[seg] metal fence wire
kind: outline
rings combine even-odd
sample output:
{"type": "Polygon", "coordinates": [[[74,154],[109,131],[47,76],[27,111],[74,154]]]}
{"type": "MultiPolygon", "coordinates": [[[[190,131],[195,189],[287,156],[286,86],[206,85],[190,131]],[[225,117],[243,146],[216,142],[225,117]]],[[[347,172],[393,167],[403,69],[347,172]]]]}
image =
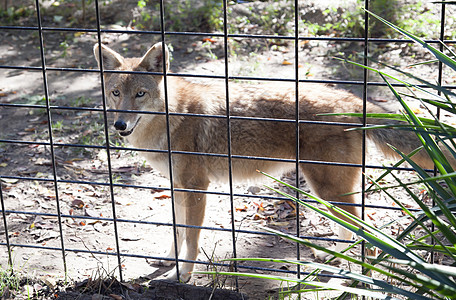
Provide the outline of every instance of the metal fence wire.
{"type": "MultiPolygon", "coordinates": [[[[340,86],[361,87],[361,95],[365,105],[368,99],[368,89],[385,85],[379,81],[369,81],[368,71],[364,70],[360,79],[335,79],[303,77],[300,73],[299,44],[311,41],[338,43],[354,43],[361,46],[356,51],[363,53],[362,64],[369,65],[369,50],[373,47],[381,47],[390,44],[409,44],[411,40],[392,38],[369,38],[368,13],[364,14],[365,21],[364,36],[357,37],[313,36],[301,36],[298,29],[300,20],[299,10],[300,0],[289,1],[289,5],[294,7],[294,34],[289,36],[230,33],[227,18],[229,5],[226,0],[220,3],[224,32],[199,32],[167,31],[165,18],[166,0],[159,3],[161,31],[151,31],[132,29],[127,30],[106,26],[100,13],[101,1],[93,1],[95,12],[94,23],[86,28],[52,27],[43,25],[43,4],[35,0],[35,25],[0,25],[1,35],[20,39],[23,33],[33,34],[39,42],[35,47],[40,58],[40,65],[28,66],[25,56],[23,64],[11,65],[6,57],[0,59],[0,69],[14,72],[41,73],[44,98],[34,102],[0,101],[3,117],[14,115],[18,112],[39,111],[40,122],[48,127],[40,138],[33,139],[28,135],[10,135],[2,129],[0,136],[1,155],[10,166],[0,173],[0,195],[3,224],[0,243],[6,251],[2,257],[12,266],[27,264],[17,256],[32,251],[60,256],[61,266],[55,268],[65,275],[78,266],[76,258],[109,257],[115,258],[113,273],[124,281],[126,270],[141,269],[144,265],[130,264],[130,259],[136,259],[141,261],[167,259],[156,253],[152,255],[149,250],[131,252],[126,245],[136,238],[128,239],[127,234],[134,232],[139,243],[146,245],[154,236],[154,230],[167,229],[169,242],[177,239],[177,227],[195,227],[229,241],[230,246],[223,249],[226,257],[239,257],[245,254],[238,241],[241,235],[255,243],[255,237],[271,237],[271,234],[253,227],[243,227],[236,199],[248,199],[254,202],[287,199],[275,195],[240,192],[236,189],[232,172],[232,159],[264,160],[294,164],[296,175],[292,184],[301,187],[299,164],[348,166],[361,169],[364,175],[367,169],[386,169],[383,165],[366,163],[366,140],[363,136],[362,164],[338,163],[307,160],[299,157],[299,124],[330,126],[360,127],[366,125],[366,117],[360,124],[348,123],[324,122],[299,119],[299,83],[321,83],[340,86]],[[229,86],[237,81],[262,82],[287,82],[295,85],[296,119],[282,119],[232,116],[228,108],[225,115],[210,115],[168,112],[113,110],[107,106],[103,73],[130,73],[153,74],[158,73],[110,71],[95,68],[95,62],[91,57],[79,67],[64,67],[49,65],[46,51],[47,35],[68,33],[95,35],[100,46],[104,38],[113,35],[144,35],[166,43],[173,38],[220,38],[223,44],[222,51],[224,71],[222,75],[209,75],[198,73],[163,73],[166,99],[173,87],[167,84],[170,77],[183,77],[190,80],[207,81],[224,81],[227,109],[230,104],[229,86]],[[288,122],[296,127],[296,157],[291,159],[243,156],[231,152],[231,122],[242,121],[288,122]],[[293,46],[294,55],[289,77],[270,77],[231,75],[229,39],[276,40],[293,46]],[[176,150],[172,148],[169,126],[169,118],[178,116],[222,120],[226,121],[227,153],[205,153],[176,150]],[[110,135],[112,123],[108,118],[111,112],[123,112],[161,115],[167,117],[167,149],[144,149],[121,145],[118,138],[110,135]],[[176,187],[173,181],[173,157],[180,155],[220,157],[227,160],[228,180],[228,189],[209,189],[205,191],[176,187]],[[175,214],[174,195],[180,192],[209,194],[208,206],[218,206],[217,197],[229,199],[229,204],[225,209],[223,226],[216,223],[200,226],[178,224],[175,214]],[[170,173],[169,180],[158,183],[145,180],[123,182],[119,179],[116,158],[127,153],[149,153],[167,153],[170,173]],[[50,91],[59,81],[60,75],[71,74],[76,78],[86,73],[98,76],[98,90],[101,94],[101,106],[63,105],[53,99],[50,91]],[[87,119],[96,117],[101,122],[97,128],[105,142],[100,144],[76,142],[63,138],[53,118],[55,113],[64,114],[75,114],[87,119]],[[57,149],[63,151],[105,153],[104,161],[106,169],[95,178],[63,176],[61,171],[66,165],[56,153],[57,149]],[[117,196],[116,192],[122,189],[130,191],[131,201],[148,202],[143,207],[165,205],[170,205],[168,221],[161,219],[135,218],[124,211],[119,215],[119,201],[128,201],[117,196]],[[78,213],[78,209],[62,210],[62,195],[76,207],[87,205],[66,196],[77,194],[76,190],[91,191],[110,203],[110,210],[104,214],[78,213]],[[78,226],[83,230],[89,230],[87,224],[109,224],[109,230],[114,236],[114,246],[108,248],[102,243],[103,235],[93,235],[93,239],[84,240],[67,233],[67,227],[78,226]],[[40,172],[27,172],[27,155],[33,156],[32,149],[45,149],[48,160],[41,164],[40,172]],[[30,238],[18,240],[18,236],[31,235],[34,228],[43,228],[58,234],[51,235],[54,243],[45,238],[30,238]],[[27,199],[39,197],[39,204],[53,202],[51,210],[34,209],[27,199]],[[23,160],[16,164],[6,159],[16,151],[24,154],[23,160]],[[165,200],[147,200],[142,198],[149,194],[151,199],[156,191],[163,191],[165,200]],[[27,182],[30,189],[12,193],[20,182],[27,182]],[[45,227],[47,223],[39,220],[57,220],[57,227],[45,227]]],[[[205,253],[207,257],[200,256],[195,269],[226,267],[236,271],[270,272],[283,273],[299,277],[308,274],[306,270],[236,263],[232,265],[226,262],[217,261],[210,253],[205,253]]],[[[292,227],[296,236],[323,242],[334,242],[333,238],[310,235],[300,229],[304,213],[298,205],[292,227]]],[[[365,203],[365,179],[363,175],[361,187],[363,203],[355,204],[365,208],[379,210],[397,210],[397,207],[365,203]]],[[[440,40],[444,41],[446,5],[441,3],[441,23],[440,40]]],[[[25,123],[38,116],[21,113],[18,119],[7,119],[11,122],[25,123]]],[[[294,258],[303,258],[303,249],[294,245],[294,258]]],[[[94,131],[76,127],[81,136],[94,135],[94,131]]],[[[438,65],[438,84],[443,85],[442,65],[438,65]]],[[[142,172],[155,172],[147,167],[138,167],[142,172]]],[[[286,242],[278,242],[274,249],[282,247],[286,242]]],[[[440,44],[438,39],[430,39],[429,43],[440,44]]],[[[366,0],[362,5],[368,9],[370,3],[366,0]]],[[[154,244],[161,246],[163,242],[154,240],[154,244]]],[[[89,123],[76,123],[81,127],[89,123]]],[[[448,44],[455,42],[447,39],[448,44]]],[[[180,256],[177,261],[184,261],[180,256]]],[[[404,171],[408,168],[397,168],[404,171]]],[[[180,63],[175,59],[174,64],[180,63]]]]}

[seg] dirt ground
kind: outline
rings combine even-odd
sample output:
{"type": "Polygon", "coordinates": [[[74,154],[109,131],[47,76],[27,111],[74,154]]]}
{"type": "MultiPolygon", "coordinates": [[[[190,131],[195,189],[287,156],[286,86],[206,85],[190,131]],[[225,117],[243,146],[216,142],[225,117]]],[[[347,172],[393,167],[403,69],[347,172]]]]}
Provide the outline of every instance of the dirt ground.
{"type": "MultiPolygon", "coordinates": [[[[110,195],[107,151],[99,147],[105,145],[103,113],[62,107],[102,108],[100,78],[97,72],[69,72],[56,69],[46,72],[50,103],[61,108],[51,110],[56,175],[59,180],[56,194],[50,148],[39,142],[49,142],[47,113],[45,109],[15,106],[7,104],[43,105],[43,75],[41,71],[0,68],[0,103],[7,105],[0,107],[0,139],[25,143],[0,142],[0,161],[1,191],[5,207],[9,241],[12,245],[13,266],[28,276],[37,277],[54,285],[66,276],[71,281],[78,282],[98,276],[119,275],[117,256],[113,255],[119,247],[122,254],[121,267],[124,282],[159,278],[168,268],[154,265],[154,259],[165,254],[172,240],[172,228],[168,224],[172,223],[169,182],[146,163],[138,152],[127,150],[111,150],[113,183],[125,184],[131,187],[115,187],[110,195]],[[67,274],[63,273],[62,244],[65,248],[67,274]],[[62,218],[60,227],[57,215],[57,201],[62,218]],[[114,208],[117,222],[113,223],[114,208]]],[[[253,182],[233,185],[234,199],[233,207],[228,196],[216,194],[229,192],[229,186],[211,184],[205,223],[201,238],[201,252],[196,270],[228,270],[212,263],[233,256],[232,227],[236,228],[236,257],[296,258],[296,244],[265,234],[258,226],[266,226],[290,233],[296,233],[296,211],[293,205],[284,201],[267,198],[276,195],[260,183],[253,182]],[[232,206],[234,210],[234,226],[231,217],[232,206]]],[[[329,58],[336,54],[345,55],[362,51],[361,45],[321,41],[310,41],[300,45],[299,72],[303,79],[362,80],[362,70],[329,58]]],[[[224,75],[223,39],[214,37],[208,41],[200,37],[170,36],[168,42],[173,48],[172,72],[185,74],[224,75]]],[[[294,78],[293,44],[273,45],[272,43],[247,55],[230,55],[230,75],[294,78]]],[[[96,34],[72,34],[68,48],[61,43],[69,40],[67,33],[46,31],[44,35],[46,66],[56,68],[97,69],[91,48],[96,41],[96,34]]],[[[41,67],[38,34],[32,31],[4,30],[0,33],[0,65],[41,67]]],[[[139,56],[160,37],[143,34],[103,34],[103,42],[129,56],[139,56]]],[[[329,222],[310,211],[300,209],[300,233],[330,247],[336,231],[329,222]]],[[[279,283],[262,280],[240,278],[239,290],[254,299],[263,299],[282,288],[279,283]]],[[[421,61],[430,58],[415,47],[411,50],[401,45],[386,46],[378,58],[404,66],[412,62],[406,54],[412,51],[421,61]]],[[[383,106],[389,111],[398,111],[397,103],[385,88],[373,87],[369,89],[369,100],[383,106]]],[[[380,226],[401,216],[400,211],[368,208],[367,217],[375,224],[380,226]]],[[[292,266],[267,263],[250,272],[291,276],[292,266]],[[268,268],[279,269],[271,273],[268,268]]],[[[395,205],[381,193],[369,193],[366,203],[388,208],[395,205]]],[[[194,275],[189,284],[200,286],[212,285],[214,278],[207,275],[194,275]]],[[[424,65],[416,69],[417,74],[430,79],[435,78],[434,66],[424,65]]],[[[369,164],[389,163],[369,147],[369,164]]],[[[216,283],[225,288],[235,288],[234,278],[215,278],[216,283]]],[[[111,145],[124,146],[123,141],[109,128],[111,145]]],[[[9,261],[6,247],[2,247],[0,262],[4,269],[9,261]]],[[[310,249],[300,248],[300,255],[303,260],[313,260],[310,249]]],[[[358,85],[339,86],[360,95],[360,89],[358,85]]],[[[394,235],[407,221],[387,228],[394,235]]],[[[6,243],[3,219],[0,225],[1,243],[6,243]]],[[[282,179],[294,184],[294,174],[288,174],[282,179]]],[[[454,84],[455,77],[446,77],[446,84],[454,84]]],[[[368,168],[368,175],[378,175],[379,171],[368,168]]],[[[266,180],[267,186],[280,187],[277,183],[266,180]]],[[[414,174],[398,172],[402,177],[409,178],[414,174]]],[[[419,114],[421,105],[413,104],[419,114]]],[[[301,179],[301,186],[307,190],[305,181],[301,179]]],[[[394,194],[401,198],[400,190],[394,194]]]]}

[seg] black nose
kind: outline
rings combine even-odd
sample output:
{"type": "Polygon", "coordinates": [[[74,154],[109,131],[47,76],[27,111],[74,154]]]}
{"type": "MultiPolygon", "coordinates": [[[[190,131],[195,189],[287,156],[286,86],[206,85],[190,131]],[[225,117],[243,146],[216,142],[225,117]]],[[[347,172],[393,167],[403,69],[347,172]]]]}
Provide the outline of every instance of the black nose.
{"type": "Polygon", "coordinates": [[[122,120],[117,120],[114,125],[115,129],[120,130],[118,131],[123,131],[127,128],[127,124],[122,120]]]}

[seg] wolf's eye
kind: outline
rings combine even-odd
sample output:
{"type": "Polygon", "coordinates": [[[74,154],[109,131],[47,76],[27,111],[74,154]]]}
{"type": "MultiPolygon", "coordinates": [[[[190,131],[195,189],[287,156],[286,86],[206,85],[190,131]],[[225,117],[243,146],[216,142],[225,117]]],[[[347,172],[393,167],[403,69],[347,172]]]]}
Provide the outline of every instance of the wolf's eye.
{"type": "Polygon", "coordinates": [[[142,97],[146,94],[144,93],[146,92],[140,91],[136,94],[136,97],[140,98],[141,97],[142,97]]]}
{"type": "Polygon", "coordinates": [[[120,91],[119,90],[116,90],[112,91],[112,94],[116,97],[118,97],[120,95],[120,91]]]}

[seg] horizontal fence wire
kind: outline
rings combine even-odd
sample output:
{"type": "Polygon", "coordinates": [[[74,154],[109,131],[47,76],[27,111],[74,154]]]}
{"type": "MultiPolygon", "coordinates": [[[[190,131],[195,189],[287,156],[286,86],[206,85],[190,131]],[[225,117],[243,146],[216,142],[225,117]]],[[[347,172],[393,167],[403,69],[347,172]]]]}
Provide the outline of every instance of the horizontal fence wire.
{"type": "MultiPolygon", "coordinates": [[[[379,82],[348,80],[337,80],[315,79],[299,79],[299,83],[315,83],[319,84],[364,86],[364,84],[374,87],[385,87],[388,85],[384,82],[379,82]]],[[[287,82],[294,83],[295,79],[283,78],[262,77],[244,76],[228,76],[229,80],[269,82],[287,82]]],[[[226,78],[221,75],[189,74],[185,73],[168,73],[167,76],[176,77],[191,78],[224,79],[226,78]]],[[[46,67],[47,72],[48,71],[79,72],[88,73],[100,73],[99,69],[68,68],[58,67],[46,67]]],[[[161,75],[164,73],[154,72],[130,71],[103,70],[104,73],[130,74],[157,75],[161,75]]],[[[0,69],[14,69],[18,70],[43,71],[43,67],[16,66],[0,65],[0,69]]],[[[394,82],[389,84],[394,87],[406,87],[410,86],[403,83],[396,83],[394,82]]],[[[456,89],[456,86],[452,85],[441,85],[441,87],[450,90],[456,89]]],[[[423,84],[412,84],[414,86],[426,89],[431,88],[427,85],[423,84]]],[[[0,106],[21,106],[20,104],[16,104],[0,103],[0,106]]],[[[97,111],[97,108],[78,108],[81,109],[97,111]]],[[[157,114],[165,114],[162,112],[153,112],[157,114]]],[[[106,111],[110,112],[115,111],[109,109],[106,111]]],[[[306,122],[305,120],[301,120],[298,122],[306,122]]],[[[174,115],[177,113],[170,113],[170,115],[174,115]]],[[[148,112],[141,111],[141,113],[146,113],[148,112]]]]}
{"type": "MultiPolygon", "coordinates": [[[[163,33],[160,31],[135,30],[131,29],[127,30],[102,29],[98,30],[97,29],[77,28],[46,27],[41,27],[41,31],[72,32],[95,33],[101,32],[99,33],[136,34],[146,34],[159,36],[163,33]]],[[[323,41],[346,42],[357,42],[364,43],[366,38],[329,37],[325,36],[317,37],[309,36],[299,36],[297,40],[304,41],[323,41]]],[[[235,34],[229,33],[225,35],[229,38],[263,39],[286,40],[296,40],[295,36],[271,35],[245,34],[235,34]]],[[[186,36],[209,37],[225,37],[224,33],[190,32],[184,32],[164,31],[165,35],[170,36],[186,36]]],[[[396,38],[369,38],[369,43],[414,43],[413,40],[404,38],[400,39],[396,38]]],[[[40,27],[28,26],[0,26],[0,30],[22,30],[37,31],[40,27]]],[[[456,40],[446,40],[424,39],[425,43],[438,44],[455,44],[456,40]]]]}
{"type": "MultiPolygon", "coordinates": [[[[97,28],[66,28],[41,26],[39,1],[36,0],[37,26],[0,26],[0,30],[13,32],[28,31],[40,33],[41,66],[0,65],[0,69],[31,71],[43,72],[43,76],[46,105],[35,105],[15,103],[0,103],[0,107],[12,109],[47,109],[49,132],[48,141],[29,141],[1,138],[0,143],[22,146],[36,145],[48,147],[51,151],[53,178],[45,178],[29,176],[0,175],[0,179],[34,181],[54,184],[58,213],[47,213],[5,209],[4,192],[0,184],[0,197],[5,239],[0,245],[7,247],[9,261],[11,265],[11,248],[18,247],[62,252],[62,257],[66,274],[66,252],[116,256],[118,260],[120,278],[122,279],[122,266],[121,258],[128,257],[161,260],[175,260],[168,258],[131,253],[120,250],[117,224],[125,223],[172,227],[173,237],[177,245],[177,228],[189,228],[231,233],[234,257],[236,257],[236,238],[238,234],[273,236],[273,234],[258,230],[248,230],[236,228],[234,198],[241,197],[254,199],[287,200],[288,198],[276,196],[247,194],[234,192],[231,165],[232,159],[261,160],[296,164],[296,173],[299,174],[299,164],[327,165],[368,169],[377,169],[409,171],[413,168],[369,165],[365,162],[365,145],[363,141],[363,162],[359,164],[305,160],[298,157],[299,148],[296,149],[297,157],[293,159],[288,159],[239,155],[231,153],[230,140],[230,125],[233,120],[243,121],[248,120],[271,122],[286,122],[296,125],[298,135],[300,123],[324,126],[363,127],[368,125],[365,118],[361,118],[359,123],[347,123],[300,120],[298,114],[296,119],[285,119],[235,116],[227,109],[226,115],[213,115],[185,113],[132,110],[118,110],[107,108],[103,83],[103,74],[121,73],[126,74],[163,75],[166,84],[168,77],[174,77],[223,80],[226,88],[227,108],[229,107],[229,86],[234,80],[243,81],[290,82],[296,84],[296,105],[299,97],[298,83],[315,83],[363,86],[363,101],[367,102],[367,88],[371,86],[387,86],[384,82],[369,82],[366,69],[362,80],[332,80],[299,78],[298,69],[298,58],[295,54],[295,79],[248,76],[230,76],[227,44],[228,38],[285,40],[295,43],[295,50],[298,54],[298,41],[354,42],[363,44],[364,64],[368,63],[367,57],[369,44],[404,43],[413,43],[410,39],[367,38],[369,29],[366,25],[366,37],[357,38],[339,37],[322,37],[300,36],[296,27],[294,36],[246,34],[233,34],[227,32],[227,2],[223,0],[224,6],[224,33],[166,31],[164,27],[164,3],[160,0],[161,10],[160,15],[161,31],[135,30],[117,30],[101,28],[100,20],[99,3],[95,0],[97,28]],[[146,34],[160,37],[164,43],[169,36],[219,37],[224,39],[225,75],[215,75],[122,71],[104,70],[102,64],[99,69],[54,67],[46,65],[43,42],[42,32],[71,32],[92,33],[97,35],[97,41],[101,46],[101,34],[146,34]],[[110,145],[109,129],[107,113],[126,113],[149,114],[167,116],[167,127],[171,116],[189,117],[227,120],[228,153],[209,153],[172,150],[170,134],[168,127],[168,150],[122,147],[110,145]],[[229,192],[202,190],[175,187],[171,176],[170,187],[115,183],[113,179],[113,171],[110,159],[112,151],[129,151],[168,154],[170,173],[173,169],[172,162],[172,155],[191,155],[226,158],[230,169],[229,192]],[[176,223],[176,217],[173,212],[173,223],[127,219],[118,217],[116,211],[114,188],[128,188],[170,191],[173,204],[175,192],[197,193],[230,197],[232,228],[222,228],[210,226],[195,226],[176,223]],[[99,74],[101,79],[100,90],[102,91],[103,107],[77,107],[53,105],[48,94],[48,72],[63,72],[88,73],[99,74]],[[103,113],[105,145],[86,145],[74,143],[60,143],[53,138],[51,110],[83,111],[103,113]],[[60,179],[56,168],[60,163],[53,152],[56,147],[68,147],[104,150],[108,152],[107,182],[60,179]],[[65,214],[59,211],[59,187],[63,184],[72,184],[108,187],[112,208],[113,217],[97,217],[65,214]],[[62,225],[62,219],[78,219],[113,222],[116,244],[116,251],[96,251],[85,249],[75,249],[65,246],[62,225]],[[10,233],[6,219],[8,214],[55,217],[59,218],[60,247],[51,247],[39,245],[11,243],[9,237],[10,233]]],[[[236,264],[236,268],[247,270],[284,273],[300,276],[310,274],[300,269],[296,270],[255,267],[236,264]]],[[[330,203],[367,208],[400,210],[399,207],[376,205],[364,203],[364,192],[362,204],[351,204],[336,202],[330,203]]],[[[352,242],[338,239],[304,235],[299,232],[299,212],[296,218],[298,230],[296,235],[303,238],[321,241],[333,241],[352,242]]],[[[227,263],[192,261],[176,258],[175,262],[189,262],[205,265],[211,264],[223,267],[230,267],[227,263]]],[[[425,40],[431,44],[455,44],[456,40],[425,40]]],[[[297,4],[299,1],[295,1],[295,16],[299,16],[297,4]]],[[[454,85],[440,85],[449,89],[455,89],[454,85]]],[[[402,87],[407,85],[394,82],[393,86],[402,87]]],[[[165,85],[165,93],[173,88],[165,85]]],[[[310,203],[318,203],[313,200],[302,199],[310,203]]],[[[296,185],[299,186],[299,176],[296,176],[296,185]]],[[[298,246],[296,258],[300,258],[298,246]]],[[[425,84],[417,86],[428,88],[425,84]]],[[[438,84],[442,84],[441,75],[438,84]]],[[[415,208],[410,211],[420,211],[415,208]]],[[[319,276],[330,276],[323,274],[319,276]]]]}

